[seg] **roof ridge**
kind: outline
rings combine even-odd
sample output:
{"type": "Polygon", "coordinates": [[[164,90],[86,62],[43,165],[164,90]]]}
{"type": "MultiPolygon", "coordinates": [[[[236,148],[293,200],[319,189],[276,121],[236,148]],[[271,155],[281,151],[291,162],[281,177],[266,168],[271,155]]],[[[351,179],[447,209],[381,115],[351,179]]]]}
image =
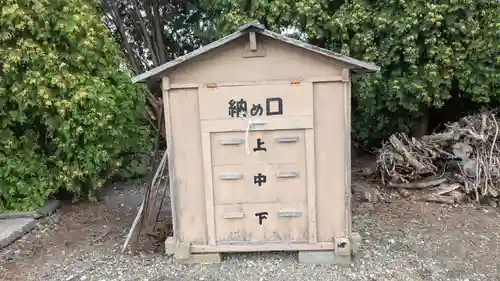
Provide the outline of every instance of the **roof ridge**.
{"type": "Polygon", "coordinates": [[[238,31],[242,31],[251,27],[254,27],[263,30],[265,30],[265,26],[260,23],[257,21],[252,21],[240,26],[235,30],[238,31]]]}

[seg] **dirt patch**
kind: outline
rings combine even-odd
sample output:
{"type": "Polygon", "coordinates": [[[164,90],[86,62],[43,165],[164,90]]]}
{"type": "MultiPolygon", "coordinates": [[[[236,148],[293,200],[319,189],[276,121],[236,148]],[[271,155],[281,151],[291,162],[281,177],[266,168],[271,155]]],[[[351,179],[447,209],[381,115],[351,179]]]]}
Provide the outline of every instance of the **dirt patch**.
{"type": "MultiPolygon", "coordinates": [[[[51,263],[57,262],[58,258],[68,256],[76,256],[80,254],[100,250],[118,251],[136,214],[142,199],[142,185],[138,182],[114,184],[101,192],[99,201],[95,203],[84,201],[78,203],[64,202],[59,210],[53,215],[40,220],[35,230],[6,248],[2,249],[3,257],[1,272],[4,280],[26,280],[27,275],[49,274],[51,270],[51,263]]],[[[140,250],[148,252],[162,252],[163,243],[144,237],[140,244],[140,250]]]]}

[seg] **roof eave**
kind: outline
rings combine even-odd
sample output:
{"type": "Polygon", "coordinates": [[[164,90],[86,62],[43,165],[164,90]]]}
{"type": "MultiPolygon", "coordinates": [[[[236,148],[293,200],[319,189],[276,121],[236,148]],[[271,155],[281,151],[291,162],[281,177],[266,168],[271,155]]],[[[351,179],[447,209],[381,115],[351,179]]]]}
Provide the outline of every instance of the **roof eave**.
{"type": "Polygon", "coordinates": [[[370,63],[352,58],[323,48],[318,47],[302,41],[279,34],[268,30],[264,30],[260,33],[262,34],[280,41],[305,49],[336,60],[344,63],[351,66],[351,70],[358,73],[365,73],[376,72],[380,70],[380,67],[370,63]]]}
{"type": "Polygon", "coordinates": [[[159,66],[149,70],[132,78],[133,83],[144,82],[149,79],[158,79],[160,74],[167,70],[172,68],[182,63],[205,53],[209,51],[217,48],[242,36],[245,34],[245,30],[240,30],[200,48],[177,58],[159,66]]]}

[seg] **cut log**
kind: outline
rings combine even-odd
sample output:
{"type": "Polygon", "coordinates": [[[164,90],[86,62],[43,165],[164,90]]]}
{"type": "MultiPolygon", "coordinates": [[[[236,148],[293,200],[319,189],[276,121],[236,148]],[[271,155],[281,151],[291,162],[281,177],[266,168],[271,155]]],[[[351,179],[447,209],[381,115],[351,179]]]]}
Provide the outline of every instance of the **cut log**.
{"type": "Polygon", "coordinates": [[[486,139],[486,137],[482,135],[480,135],[476,133],[469,129],[458,129],[458,131],[462,133],[466,133],[469,135],[467,136],[476,140],[484,142],[486,139]]]}
{"type": "Polygon", "coordinates": [[[498,203],[497,200],[493,199],[494,198],[489,198],[488,203],[490,206],[495,208],[498,207],[498,203]]]}
{"type": "Polygon", "coordinates": [[[424,196],[425,201],[432,202],[440,203],[451,204],[455,203],[455,198],[452,196],[437,195],[429,194],[431,195],[424,196]]]}
{"type": "Polygon", "coordinates": [[[442,178],[440,179],[422,182],[413,182],[404,184],[402,183],[388,183],[389,188],[390,187],[396,188],[413,189],[422,189],[427,187],[439,185],[444,183],[448,180],[446,178],[442,178]]]}
{"type": "Polygon", "coordinates": [[[454,184],[447,184],[439,186],[437,191],[432,194],[434,195],[442,195],[448,193],[457,189],[460,187],[460,184],[456,183],[454,184]]]}
{"type": "Polygon", "coordinates": [[[446,141],[453,140],[455,137],[455,133],[452,131],[448,132],[429,135],[423,136],[421,139],[425,141],[446,141]]]}
{"type": "Polygon", "coordinates": [[[406,198],[410,196],[410,192],[407,190],[403,188],[399,188],[401,189],[398,189],[398,191],[401,195],[402,197],[406,198]]]}
{"type": "Polygon", "coordinates": [[[392,135],[389,139],[389,140],[395,149],[405,158],[408,163],[417,169],[417,171],[422,171],[426,169],[426,167],[411,155],[402,142],[394,135],[392,135]]]}
{"type": "Polygon", "coordinates": [[[494,187],[490,186],[488,190],[488,191],[491,196],[496,198],[497,196],[498,198],[498,192],[494,187]]]}
{"type": "Polygon", "coordinates": [[[464,202],[466,198],[465,194],[459,191],[455,190],[454,190],[449,193],[450,197],[451,195],[455,200],[455,202],[459,203],[464,202]]]}
{"type": "Polygon", "coordinates": [[[464,161],[469,159],[469,155],[473,152],[473,148],[468,144],[462,143],[463,142],[459,142],[452,145],[453,152],[455,157],[464,160],[464,161]]]}

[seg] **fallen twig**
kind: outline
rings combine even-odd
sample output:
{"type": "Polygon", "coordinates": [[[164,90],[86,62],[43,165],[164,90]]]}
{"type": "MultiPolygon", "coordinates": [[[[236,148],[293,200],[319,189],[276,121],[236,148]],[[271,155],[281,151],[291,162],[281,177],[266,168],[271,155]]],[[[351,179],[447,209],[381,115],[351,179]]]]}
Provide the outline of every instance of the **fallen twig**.
{"type": "Polygon", "coordinates": [[[98,241],[105,237],[105,236],[111,232],[112,228],[110,227],[108,227],[107,231],[102,234],[98,237],[94,239],[94,240],[90,243],[93,244],[98,241]]]}
{"type": "MultiPolygon", "coordinates": [[[[137,214],[130,229],[125,242],[122,247],[121,253],[123,254],[129,244],[136,244],[139,236],[142,225],[144,214],[144,208],[147,202],[148,198],[144,197],[140,206],[137,214]]],[[[167,157],[167,153],[165,152],[157,169],[154,174],[150,183],[148,183],[152,188],[156,183],[158,178],[162,179],[161,178],[161,174],[164,169],[165,164],[166,166],[167,157]]],[[[136,249],[131,249],[132,253],[134,253],[136,249]]]]}

